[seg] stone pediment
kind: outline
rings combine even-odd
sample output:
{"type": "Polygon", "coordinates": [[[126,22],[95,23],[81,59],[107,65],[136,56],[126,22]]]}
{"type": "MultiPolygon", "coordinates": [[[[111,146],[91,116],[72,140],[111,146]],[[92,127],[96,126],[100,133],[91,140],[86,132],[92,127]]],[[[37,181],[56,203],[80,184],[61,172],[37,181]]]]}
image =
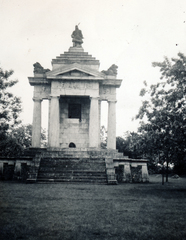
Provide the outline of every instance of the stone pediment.
{"type": "Polygon", "coordinates": [[[66,67],[61,67],[46,73],[47,80],[48,79],[83,79],[100,80],[104,80],[104,74],[96,70],[81,65],[76,63],[72,64],[71,64],[66,67]]]}
{"type": "Polygon", "coordinates": [[[93,76],[93,75],[80,71],[76,69],[73,69],[75,70],[65,72],[57,75],[58,76],[64,77],[68,76],[77,77],[88,77],[93,76]]]}

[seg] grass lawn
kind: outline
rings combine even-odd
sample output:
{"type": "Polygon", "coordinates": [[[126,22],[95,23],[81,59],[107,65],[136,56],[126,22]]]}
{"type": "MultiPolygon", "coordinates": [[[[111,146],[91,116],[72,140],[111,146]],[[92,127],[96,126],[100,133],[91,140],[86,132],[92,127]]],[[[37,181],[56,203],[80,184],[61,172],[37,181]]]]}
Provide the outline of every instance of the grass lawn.
{"type": "Polygon", "coordinates": [[[11,239],[30,239],[53,240],[57,239],[66,240],[84,240],[88,239],[95,240],[112,239],[110,240],[123,239],[123,240],[134,239],[146,240],[154,239],[158,240],[163,239],[172,239],[181,240],[186,239],[186,178],[172,179],[171,177],[169,183],[161,184],[161,176],[150,176],[150,183],[146,184],[130,184],[108,185],[78,184],[28,184],[8,182],[0,182],[0,239],[6,240],[11,239]]]}

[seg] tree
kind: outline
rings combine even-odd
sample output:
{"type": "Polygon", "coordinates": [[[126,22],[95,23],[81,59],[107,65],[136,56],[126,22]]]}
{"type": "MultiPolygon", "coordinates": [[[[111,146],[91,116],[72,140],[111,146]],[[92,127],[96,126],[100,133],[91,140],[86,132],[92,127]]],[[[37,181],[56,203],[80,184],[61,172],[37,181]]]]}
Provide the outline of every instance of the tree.
{"type": "MultiPolygon", "coordinates": [[[[19,119],[19,115],[22,110],[21,101],[19,97],[13,95],[10,90],[18,81],[16,80],[12,80],[11,78],[13,74],[13,70],[5,71],[0,67],[0,152],[1,156],[17,156],[23,154],[25,149],[31,146],[32,138],[32,124],[22,125],[19,119]]],[[[41,146],[45,148],[47,144],[46,131],[45,129],[41,129],[41,146]]]]}
{"type": "MultiPolygon", "coordinates": [[[[165,60],[161,63],[154,62],[153,65],[155,67],[160,67],[161,77],[160,81],[157,84],[151,85],[149,89],[145,81],[145,88],[141,89],[140,95],[147,98],[142,103],[142,105],[136,118],[143,120],[139,129],[139,131],[142,135],[147,137],[148,140],[146,146],[152,151],[154,155],[159,156],[159,159],[162,163],[167,162],[167,168],[168,170],[168,165],[171,161],[175,164],[185,161],[186,141],[186,79],[186,57],[180,52],[177,59],[173,58],[170,60],[165,57],[165,60]]],[[[168,174],[166,179],[168,182],[168,174]]]]}
{"type": "MultiPolygon", "coordinates": [[[[21,145],[23,148],[24,149],[28,148],[32,146],[32,126],[31,124],[27,124],[25,125],[20,125],[19,127],[12,130],[12,137],[14,137],[16,139],[17,143],[21,145]]],[[[41,145],[42,147],[46,147],[47,145],[46,130],[42,128],[41,131],[41,145]]]]}
{"type": "Polygon", "coordinates": [[[9,91],[11,87],[12,87],[19,81],[15,80],[11,80],[10,78],[13,74],[13,70],[8,71],[4,71],[1,67],[0,70],[0,151],[2,155],[12,155],[12,153],[16,154],[16,155],[20,153],[22,147],[18,144],[17,146],[15,139],[12,139],[11,134],[12,129],[20,124],[19,115],[22,109],[21,106],[21,102],[20,98],[15,96],[9,91]]]}
{"type": "Polygon", "coordinates": [[[7,132],[9,128],[13,127],[19,124],[20,123],[19,116],[20,113],[22,109],[21,106],[21,102],[20,98],[15,96],[9,91],[8,91],[10,87],[14,86],[18,81],[16,80],[12,80],[8,79],[12,76],[13,72],[13,70],[7,71],[3,71],[0,67],[0,135],[1,133],[3,134],[7,132]]]}
{"type": "Polygon", "coordinates": [[[105,125],[101,126],[100,131],[100,135],[101,147],[102,149],[106,149],[107,145],[107,131],[105,126],[103,126],[105,125]]]}
{"type": "Polygon", "coordinates": [[[116,150],[117,148],[119,152],[123,152],[124,155],[130,157],[128,158],[140,159],[138,158],[143,158],[144,156],[143,142],[142,135],[138,133],[132,132],[126,132],[123,137],[117,137],[116,140],[116,150]]]}
{"type": "Polygon", "coordinates": [[[116,148],[118,151],[123,153],[124,155],[125,143],[125,139],[119,136],[120,137],[116,137],[116,148]]]}
{"type": "Polygon", "coordinates": [[[16,139],[17,141],[23,148],[24,149],[31,147],[32,143],[32,125],[30,124],[26,124],[28,125],[21,125],[18,127],[13,129],[12,132],[12,137],[16,139]]]}

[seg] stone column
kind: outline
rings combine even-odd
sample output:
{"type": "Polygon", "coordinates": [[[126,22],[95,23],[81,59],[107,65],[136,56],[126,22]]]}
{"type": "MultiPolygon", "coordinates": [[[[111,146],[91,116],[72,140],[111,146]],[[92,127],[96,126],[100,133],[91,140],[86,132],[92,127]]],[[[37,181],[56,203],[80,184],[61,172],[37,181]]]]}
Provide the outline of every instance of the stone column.
{"type": "Polygon", "coordinates": [[[99,113],[98,102],[98,98],[91,97],[90,100],[91,100],[90,105],[89,123],[89,147],[93,147],[98,148],[98,140],[99,124],[99,113]]]}
{"type": "Polygon", "coordinates": [[[107,149],[116,149],[116,101],[108,101],[108,129],[107,127],[108,131],[108,135],[106,136],[108,136],[107,143],[107,149]]]}
{"type": "Polygon", "coordinates": [[[41,144],[41,101],[43,100],[39,99],[33,98],[34,103],[33,118],[32,135],[32,147],[36,147],[40,148],[41,144]]]}
{"type": "Polygon", "coordinates": [[[60,122],[59,113],[59,97],[57,96],[53,96],[51,97],[50,110],[49,129],[49,147],[59,147],[59,135],[60,125],[59,120],[60,122]]]}
{"type": "Polygon", "coordinates": [[[50,112],[51,102],[51,98],[49,98],[48,101],[48,142],[47,146],[49,147],[49,140],[50,126],[50,112]]]}
{"type": "Polygon", "coordinates": [[[101,123],[101,100],[98,100],[98,108],[99,112],[98,115],[99,113],[98,118],[99,122],[98,127],[99,128],[98,131],[98,146],[100,149],[101,145],[100,135],[101,123]]]}

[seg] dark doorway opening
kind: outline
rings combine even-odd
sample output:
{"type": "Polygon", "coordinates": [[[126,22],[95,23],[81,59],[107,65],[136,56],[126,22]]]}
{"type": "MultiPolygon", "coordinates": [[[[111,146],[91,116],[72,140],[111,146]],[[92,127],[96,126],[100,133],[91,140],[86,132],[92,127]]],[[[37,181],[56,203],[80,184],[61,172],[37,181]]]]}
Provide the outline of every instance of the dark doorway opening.
{"type": "Polygon", "coordinates": [[[76,146],[72,141],[69,145],[69,148],[76,148],[76,146]]]}

